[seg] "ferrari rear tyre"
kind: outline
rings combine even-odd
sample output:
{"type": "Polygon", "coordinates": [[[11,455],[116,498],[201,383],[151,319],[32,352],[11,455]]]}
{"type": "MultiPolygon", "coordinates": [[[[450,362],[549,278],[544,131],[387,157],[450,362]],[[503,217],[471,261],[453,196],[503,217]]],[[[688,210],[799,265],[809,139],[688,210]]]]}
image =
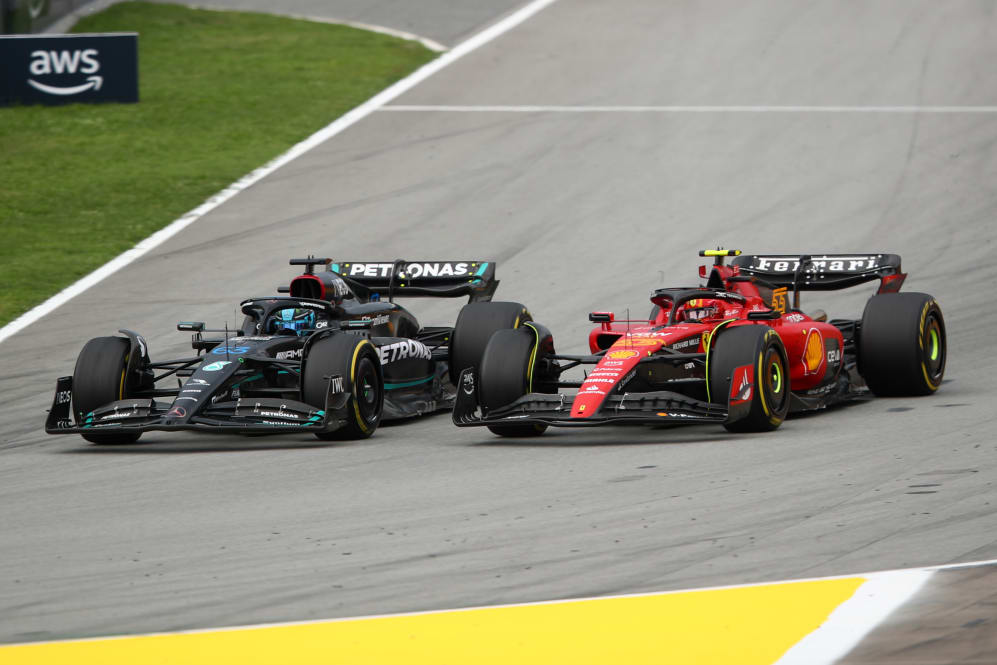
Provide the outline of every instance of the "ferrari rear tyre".
{"type": "Polygon", "coordinates": [[[747,325],[723,329],[712,339],[708,356],[708,387],[711,401],[727,406],[730,402],[731,384],[740,369],[746,386],[738,396],[747,400],[749,407],[745,416],[723,423],[726,430],[734,432],[755,432],[772,431],[779,427],[788,413],[790,402],[790,385],[788,357],[781,339],[773,329],[763,325],[747,325]]]}
{"type": "MultiPolygon", "coordinates": [[[[72,402],[77,423],[82,423],[87,415],[95,409],[112,402],[128,398],[126,387],[126,374],[130,345],[128,340],[120,337],[98,337],[90,340],[83,348],[78,357],[73,376],[72,402]]],[[[140,438],[141,433],[108,430],[81,433],[84,439],[94,444],[132,444],[140,438]]]]}
{"type": "Polygon", "coordinates": [[[500,330],[518,328],[525,322],[532,320],[527,308],[522,304],[514,302],[479,302],[466,304],[458,315],[449,343],[450,355],[449,370],[451,382],[457,386],[461,372],[467,368],[478,369],[484,351],[493,333],[500,330]]]}
{"type": "Polygon", "coordinates": [[[938,303],[928,294],[911,292],[874,295],[867,303],[862,318],[858,344],[858,369],[871,391],[879,396],[918,396],[931,394],[937,390],[943,380],[947,351],[944,320],[938,303]]]}
{"type": "MultiPolygon", "coordinates": [[[[491,337],[482,355],[479,376],[479,400],[485,411],[507,405],[530,391],[533,367],[531,361],[535,364],[534,348],[537,336],[529,329],[498,330],[491,337]]],[[[529,437],[541,435],[548,427],[543,424],[516,424],[487,425],[493,433],[507,437],[529,437]]]]}
{"type": "Polygon", "coordinates": [[[338,375],[343,378],[343,388],[349,395],[346,407],[347,423],[335,431],[315,433],[316,437],[323,440],[355,440],[368,438],[374,433],[380,421],[384,398],[383,383],[380,362],[375,346],[367,339],[348,334],[336,334],[317,340],[311,347],[303,364],[301,381],[303,402],[324,409],[326,402],[327,376],[338,375]]]}

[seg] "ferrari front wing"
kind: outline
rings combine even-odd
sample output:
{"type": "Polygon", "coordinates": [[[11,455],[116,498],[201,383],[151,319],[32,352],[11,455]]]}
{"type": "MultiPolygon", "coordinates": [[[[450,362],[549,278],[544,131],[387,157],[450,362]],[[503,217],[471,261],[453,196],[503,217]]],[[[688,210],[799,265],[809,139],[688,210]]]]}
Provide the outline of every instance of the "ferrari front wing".
{"type": "Polygon", "coordinates": [[[598,412],[583,418],[570,416],[574,396],[562,394],[529,393],[502,407],[484,410],[479,402],[476,372],[470,368],[461,373],[453,416],[453,423],[459,427],[533,423],[555,426],[593,426],[609,424],[724,423],[728,416],[727,408],[718,404],[697,400],[675,392],[667,391],[625,393],[607,396],[598,412]]]}

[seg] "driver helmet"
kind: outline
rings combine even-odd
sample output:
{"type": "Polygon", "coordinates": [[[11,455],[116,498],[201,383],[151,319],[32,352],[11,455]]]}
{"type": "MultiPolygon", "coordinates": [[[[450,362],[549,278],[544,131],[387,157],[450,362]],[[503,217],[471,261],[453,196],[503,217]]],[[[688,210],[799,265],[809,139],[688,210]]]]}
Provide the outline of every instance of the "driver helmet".
{"type": "Polygon", "coordinates": [[[304,308],[284,308],[273,312],[267,326],[266,332],[272,334],[285,332],[289,331],[300,336],[305,330],[314,329],[316,318],[314,311],[304,308]]]}
{"type": "Polygon", "coordinates": [[[693,299],[686,302],[683,308],[684,320],[689,321],[698,321],[718,317],[720,312],[720,307],[718,301],[713,299],[693,299]]]}

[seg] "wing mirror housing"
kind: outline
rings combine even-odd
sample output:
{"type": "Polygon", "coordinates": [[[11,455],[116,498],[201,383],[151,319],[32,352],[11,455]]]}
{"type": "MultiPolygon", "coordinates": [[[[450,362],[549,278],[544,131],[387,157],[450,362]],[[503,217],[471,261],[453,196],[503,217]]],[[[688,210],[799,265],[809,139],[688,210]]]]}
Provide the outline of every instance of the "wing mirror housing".
{"type": "Polygon", "coordinates": [[[589,320],[594,323],[600,323],[603,330],[611,330],[611,322],[615,321],[615,316],[613,312],[593,312],[589,314],[589,320]]]}
{"type": "Polygon", "coordinates": [[[747,319],[751,321],[778,320],[777,319],[781,318],[781,313],[774,310],[765,310],[761,311],[752,311],[747,314],[747,319]]]}

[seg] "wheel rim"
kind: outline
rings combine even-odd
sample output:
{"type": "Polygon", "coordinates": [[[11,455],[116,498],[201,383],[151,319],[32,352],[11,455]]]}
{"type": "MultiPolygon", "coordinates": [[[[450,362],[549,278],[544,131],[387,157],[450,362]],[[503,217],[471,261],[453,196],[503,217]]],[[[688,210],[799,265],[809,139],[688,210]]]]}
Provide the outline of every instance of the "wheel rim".
{"type": "Polygon", "coordinates": [[[940,381],[945,361],[945,352],[942,329],[937,317],[931,314],[926,322],[922,343],[922,362],[926,376],[931,384],[937,385],[940,381]]]}
{"type": "Polygon", "coordinates": [[[370,359],[365,357],[359,363],[354,380],[354,395],[360,415],[366,423],[372,422],[377,418],[380,401],[380,394],[376,370],[370,359]]]}
{"type": "Polygon", "coordinates": [[[782,368],[779,362],[770,362],[768,381],[769,389],[773,395],[779,395],[782,390],[783,373],[782,368]]]}
{"type": "Polygon", "coordinates": [[[765,392],[765,401],[771,405],[771,411],[776,414],[782,413],[788,393],[785,389],[785,368],[781,354],[774,348],[770,348],[765,356],[763,383],[763,388],[765,392]]]}

